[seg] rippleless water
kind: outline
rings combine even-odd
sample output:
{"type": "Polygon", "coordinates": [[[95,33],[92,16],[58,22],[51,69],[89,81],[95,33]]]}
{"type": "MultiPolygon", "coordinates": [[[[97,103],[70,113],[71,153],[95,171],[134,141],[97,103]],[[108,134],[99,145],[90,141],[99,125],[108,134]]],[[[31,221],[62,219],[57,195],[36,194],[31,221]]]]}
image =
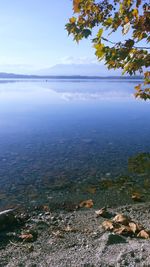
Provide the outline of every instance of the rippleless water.
{"type": "Polygon", "coordinates": [[[143,187],[143,182],[147,183],[144,190],[145,198],[148,199],[148,194],[150,186],[147,181],[150,173],[149,166],[141,172],[137,172],[134,168],[128,169],[128,159],[137,155],[150,152],[150,103],[135,99],[133,95],[134,91],[134,86],[140,82],[135,80],[104,79],[100,80],[64,79],[56,80],[27,80],[26,81],[20,80],[13,81],[5,80],[1,80],[0,85],[0,207],[2,208],[19,204],[22,205],[34,205],[43,203],[56,207],[63,203],[74,203],[84,199],[93,198],[98,206],[107,203],[129,202],[132,191],[136,191],[143,187]],[[115,179],[119,179],[115,186],[110,183],[115,179]]]}

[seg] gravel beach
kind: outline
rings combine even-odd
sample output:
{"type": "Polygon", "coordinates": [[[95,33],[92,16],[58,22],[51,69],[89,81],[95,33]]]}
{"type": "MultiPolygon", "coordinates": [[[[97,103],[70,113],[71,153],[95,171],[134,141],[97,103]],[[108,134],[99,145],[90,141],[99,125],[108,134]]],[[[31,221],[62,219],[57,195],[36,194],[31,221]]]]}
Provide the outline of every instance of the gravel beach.
{"type": "MultiPolygon", "coordinates": [[[[32,211],[29,215],[24,213],[16,216],[22,216],[22,220],[25,222],[21,225],[13,225],[0,232],[0,266],[17,267],[25,266],[26,267],[44,267],[48,266],[53,267],[78,267],[83,266],[87,267],[108,266],[134,266],[138,267],[146,266],[150,266],[150,239],[144,239],[129,235],[120,235],[113,232],[107,231],[102,227],[102,223],[107,219],[102,217],[96,217],[95,210],[94,208],[89,209],[83,208],[68,212],[64,211],[54,212],[48,211],[45,206],[45,210],[37,211],[32,211]]],[[[109,213],[113,216],[116,214],[122,214],[130,217],[133,221],[142,225],[146,230],[150,230],[150,203],[139,203],[113,208],[108,208],[109,213]]]]}

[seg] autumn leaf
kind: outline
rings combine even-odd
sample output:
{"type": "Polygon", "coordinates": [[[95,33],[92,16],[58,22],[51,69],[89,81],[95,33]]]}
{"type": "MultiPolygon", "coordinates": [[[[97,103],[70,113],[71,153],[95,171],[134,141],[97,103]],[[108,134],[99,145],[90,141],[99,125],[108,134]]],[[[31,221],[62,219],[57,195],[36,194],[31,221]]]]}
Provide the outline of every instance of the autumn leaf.
{"type": "Polygon", "coordinates": [[[73,0],[73,7],[74,13],[78,13],[80,11],[79,6],[79,5],[81,1],[82,0],[73,0]]]}
{"type": "Polygon", "coordinates": [[[133,199],[131,200],[137,201],[141,201],[142,199],[142,197],[140,193],[136,192],[134,192],[131,197],[133,199]]]}
{"type": "MultiPolygon", "coordinates": [[[[106,66],[110,69],[122,69],[122,74],[136,75],[137,73],[144,74],[144,69],[150,66],[149,44],[150,38],[149,34],[150,30],[150,21],[148,9],[149,5],[142,5],[142,0],[121,0],[123,1],[115,0],[110,1],[82,0],[73,0],[73,10],[76,14],[76,18],[72,17],[66,25],[67,33],[73,35],[73,39],[78,42],[84,38],[88,38],[91,34],[92,38],[91,41],[95,49],[95,53],[98,60],[104,60],[106,66]],[[119,42],[112,38],[110,40],[109,37],[112,33],[117,32],[120,34],[120,25],[122,28],[122,35],[127,35],[131,28],[131,32],[126,40],[120,36],[119,42]],[[142,40],[141,47],[137,42],[142,40]],[[101,43],[103,39],[104,43],[101,43]]],[[[135,96],[144,100],[150,99],[150,88],[146,88],[140,85],[140,87],[137,86],[135,96]]],[[[150,78],[144,77],[142,84],[150,84],[150,78]]]]}
{"type": "Polygon", "coordinates": [[[69,22],[73,24],[74,23],[76,22],[76,18],[74,17],[73,17],[69,19],[69,22]]]}
{"type": "Polygon", "coordinates": [[[132,232],[131,228],[128,226],[122,225],[118,228],[114,229],[114,233],[121,235],[130,235],[132,232]]]}
{"type": "Polygon", "coordinates": [[[117,214],[113,219],[114,222],[116,223],[120,223],[124,225],[128,225],[129,221],[130,221],[128,217],[124,215],[120,214],[117,214]]]}
{"type": "Polygon", "coordinates": [[[143,227],[140,225],[134,222],[129,222],[129,226],[132,232],[135,233],[141,231],[143,227]]]}
{"type": "Polygon", "coordinates": [[[145,78],[146,77],[149,77],[150,79],[150,71],[148,71],[144,73],[145,78]]]}
{"type": "Polygon", "coordinates": [[[103,57],[104,56],[104,52],[103,47],[104,49],[104,44],[97,44],[93,46],[96,48],[96,52],[95,53],[99,59],[103,57]]]}
{"type": "Polygon", "coordinates": [[[98,39],[100,40],[103,33],[103,29],[102,28],[100,29],[99,30],[97,34],[98,39]]]}
{"type": "Polygon", "coordinates": [[[24,241],[28,242],[32,242],[33,240],[33,235],[30,233],[26,233],[22,234],[18,237],[20,238],[24,241]]]}
{"type": "Polygon", "coordinates": [[[133,9],[132,13],[134,17],[136,17],[137,20],[138,18],[138,9],[133,9]]]}
{"type": "Polygon", "coordinates": [[[102,227],[106,230],[113,230],[114,227],[112,221],[111,220],[107,220],[102,223],[102,227]]]}
{"type": "Polygon", "coordinates": [[[129,18],[126,16],[124,20],[125,23],[127,24],[129,22],[129,18]]]}
{"type": "Polygon", "coordinates": [[[150,237],[149,233],[145,230],[141,230],[138,234],[137,237],[138,237],[146,239],[150,238],[150,237]]]}
{"type": "Polygon", "coordinates": [[[87,208],[92,208],[94,204],[92,199],[90,199],[88,200],[82,201],[79,205],[80,208],[84,207],[87,208]]]}
{"type": "Polygon", "coordinates": [[[49,206],[48,205],[44,205],[43,208],[43,209],[45,212],[49,212],[50,210],[49,206]]]}
{"type": "Polygon", "coordinates": [[[105,23],[108,27],[109,26],[112,24],[113,20],[110,16],[106,21],[105,23]]]}
{"type": "Polygon", "coordinates": [[[106,213],[106,208],[105,207],[99,210],[95,211],[96,215],[96,217],[100,217],[99,216],[105,217],[106,213]]]}

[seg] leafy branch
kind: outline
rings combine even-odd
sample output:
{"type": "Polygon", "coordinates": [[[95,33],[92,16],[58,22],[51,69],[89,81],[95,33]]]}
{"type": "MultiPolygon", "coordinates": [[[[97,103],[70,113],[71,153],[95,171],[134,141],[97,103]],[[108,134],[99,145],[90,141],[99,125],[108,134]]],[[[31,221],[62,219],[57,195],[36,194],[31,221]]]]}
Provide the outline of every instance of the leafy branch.
{"type": "Polygon", "coordinates": [[[150,49],[149,45],[137,46],[140,41],[144,42],[148,44],[150,41],[150,8],[149,1],[135,0],[103,0],[99,1],[93,0],[73,0],[73,6],[74,16],[70,18],[66,26],[68,33],[73,35],[75,41],[78,42],[84,38],[87,38],[93,34],[93,28],[97,31],[96,35],[92,39],[93,46],[98,60],[104,60],[109,70],[110,69],[122,69],[123,73],[127,73],[134,76],[137,72],[143,74],[144,78],[143,85],[137,85],[135,96],[145,100],[150,98],[150,88],[147,88],[150,78],[150,73],[144,70],[150,66],[150,55],[148,51],[150,49]],[[124,41],[116,42],[110,40],[102,35],[106,30],[110,30],[109,36],[114,32],[120,31],[121,28],[123,36],[127,35],[128,39],[124,41]],[[132,31],[128,34],[131,29],[132,31]]]}

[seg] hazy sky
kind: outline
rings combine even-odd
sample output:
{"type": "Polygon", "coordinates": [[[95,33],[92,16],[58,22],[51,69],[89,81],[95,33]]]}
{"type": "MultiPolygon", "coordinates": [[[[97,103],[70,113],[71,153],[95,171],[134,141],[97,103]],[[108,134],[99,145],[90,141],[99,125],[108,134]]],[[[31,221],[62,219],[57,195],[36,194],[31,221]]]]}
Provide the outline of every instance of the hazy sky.
{"type": "Polygon", "coordinates": [[[55,0],[57,1],[49,0],[5,0],[0,2],[0,71],[5,70],[10,70],[14,68],[14,70],[37,69],[48,67],[60,63],[78,62],[78,61],[90,63],[94,61],[94,51],[89,41],[82,41],[79,46],[74,42],[70,36],[69,38],[65,29],[65,24],[70,16],[72,15],[72,0],[55,0]]]}

